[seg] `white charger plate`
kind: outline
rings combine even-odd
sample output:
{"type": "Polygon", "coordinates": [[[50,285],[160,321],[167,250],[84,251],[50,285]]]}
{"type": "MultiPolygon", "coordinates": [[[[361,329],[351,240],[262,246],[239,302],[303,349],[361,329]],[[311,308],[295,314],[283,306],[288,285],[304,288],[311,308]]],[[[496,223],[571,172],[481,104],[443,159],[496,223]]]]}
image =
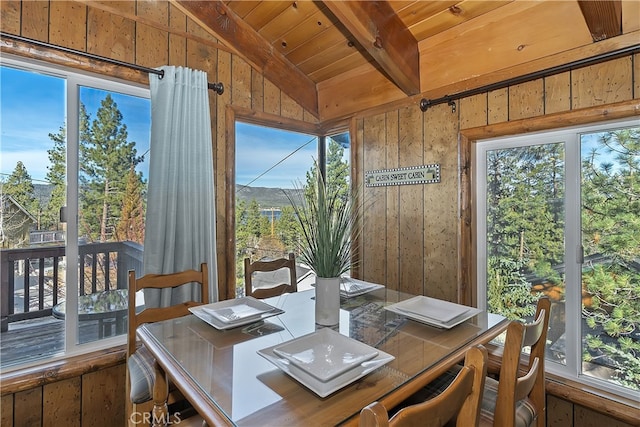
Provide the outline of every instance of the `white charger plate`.
{"type": "Polygon", "coordinates": [[[321,381],[326,382],[372,358],[378,356],[378,350],[368,345],[341,334],[329,328],[325,328],[287,342],[273,349],[274,353],[288,360],[292,364],[321,381]]]}
{"type": "Polygon", "coordinates": [[[245,325],[284,313],[284,311],[252,297],[242,297],[194,307],[190,307],[189,311],[196,316],[219,330],[225,330],[245,325]],[[229,313],[237,313],[237,318],[233,318],[229,313]]]}
{"type": "Polygon", "coordinates": [[[340,292],[341,296],[349,298],[360,295],[377,290],[377,289],[384,288],[384,285],[366,282],[348,277],[342,277],[340,284],[340,292]]]}
{"type": "Polygon", "coordinates": [[[384,307],[387,310],[428,325],[440,328],[449,329],[465,321],[481,312],[479,309],[424,296],[415,296],[415,297],[384,307]]]}
{"type": "Polygon", "coordinates": [[[258,308],[248,304],[242,303],[231,306],[213,309],[209,307],[204,307],[201,309],[224,323],[236,323],[249,318],[254,318],[260,316],[264,313],[273,310],[270,308],[258,308]]]}
{"type": "Polygon", "coordinates": [[[287,359],[279,356],[273,352],[274,348],[283,344],[280,344],[257,351],[260,355],[272,363],[288,375],[293,378],[316,394],[321,397],[325,397],[345,387],[361,378],[395,359],[395,357],[378,349],[378,355],[372,359],[365,361],[360,364],[328,381],[321,381],[293,364],[287,359]]]}

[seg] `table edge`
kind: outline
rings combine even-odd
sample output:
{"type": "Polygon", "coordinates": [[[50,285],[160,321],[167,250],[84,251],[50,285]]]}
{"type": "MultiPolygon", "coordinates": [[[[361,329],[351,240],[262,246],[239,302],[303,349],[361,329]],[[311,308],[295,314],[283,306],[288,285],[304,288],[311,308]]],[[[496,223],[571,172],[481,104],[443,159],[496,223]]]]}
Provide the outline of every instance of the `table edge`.
{"type": "Polygon", "coordinates": [[[173,359],[165,355],[160,345],[152,334],[146,329],[146,325],[142,325],[137,330],[137,335],[154,357],[164,373],[170,378],[174,380],[173,384],[179,389],[196,410],[205,420],[211,426],[217,426],[221,425],[234,426],[235,424],[214,405],[205,392],[195,383],[181,366],[173,361],[173,359]],[[178,375],[180,381],[175,380],[178,375]]]}

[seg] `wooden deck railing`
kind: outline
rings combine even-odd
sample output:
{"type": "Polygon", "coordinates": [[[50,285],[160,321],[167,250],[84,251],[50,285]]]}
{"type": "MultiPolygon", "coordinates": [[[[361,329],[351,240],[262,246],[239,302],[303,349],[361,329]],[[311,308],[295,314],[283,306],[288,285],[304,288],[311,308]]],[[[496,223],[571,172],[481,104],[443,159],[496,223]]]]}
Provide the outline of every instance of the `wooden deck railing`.
{"type": "MultiPolygon", "coordinates": [[[[65,246],[45,246],[44,247],[0,250],[0,310],[1,330],[6,331],[10,322],[42,317],[51,315],[53,306],[63,298],[66,287],[64,283],[64,270],[68,264],[65,259],[65,246]],[[15,302],[17,293],[16,281],[21,282],[23,302],[21,311],[16,312],[15,302]],[[37,295],[31,295],[35,291],[37,295]]],[[[89,294],[110,289],[127,288],[127,278],[128,270],[134,270],[139,274],[142,270],[142,245],[128,241],[122,242],[94,243],[79,246],[79,295],[89,294]]]]}

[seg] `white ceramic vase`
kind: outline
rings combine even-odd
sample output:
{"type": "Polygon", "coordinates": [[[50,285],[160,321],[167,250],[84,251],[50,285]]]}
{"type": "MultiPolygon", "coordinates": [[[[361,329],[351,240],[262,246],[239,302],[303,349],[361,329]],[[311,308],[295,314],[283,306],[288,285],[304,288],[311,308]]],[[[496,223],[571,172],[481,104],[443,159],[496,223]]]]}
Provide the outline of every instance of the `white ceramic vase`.
{"type": "Polygon", "coordinates": [[[340,302],[340,278],[324,278],[316,277],[315,296],[315,323],[324,326],[333,326],[339,324],[340,302]]]}

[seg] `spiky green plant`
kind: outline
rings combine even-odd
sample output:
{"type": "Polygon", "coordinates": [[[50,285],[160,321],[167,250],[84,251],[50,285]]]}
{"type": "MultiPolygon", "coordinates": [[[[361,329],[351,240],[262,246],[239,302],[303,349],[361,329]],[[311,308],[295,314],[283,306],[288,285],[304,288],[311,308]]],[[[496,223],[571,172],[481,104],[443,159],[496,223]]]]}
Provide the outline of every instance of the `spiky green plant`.
{"type": "Polygon", "coordinates": [[[344,201],[338,191],[327,190],[321,175],[318,180],[303,192],[296,188],[293,192],[284,191],[294,210],[302,234],[301,239],[298,243],[300,259],[312,269],[317,277],[326,278],[339,277],[354,265],[354,259],[352,255],[351,240],[357,232],[356,224],[358,215],[358,211],[352,200],[344,201]]]}

